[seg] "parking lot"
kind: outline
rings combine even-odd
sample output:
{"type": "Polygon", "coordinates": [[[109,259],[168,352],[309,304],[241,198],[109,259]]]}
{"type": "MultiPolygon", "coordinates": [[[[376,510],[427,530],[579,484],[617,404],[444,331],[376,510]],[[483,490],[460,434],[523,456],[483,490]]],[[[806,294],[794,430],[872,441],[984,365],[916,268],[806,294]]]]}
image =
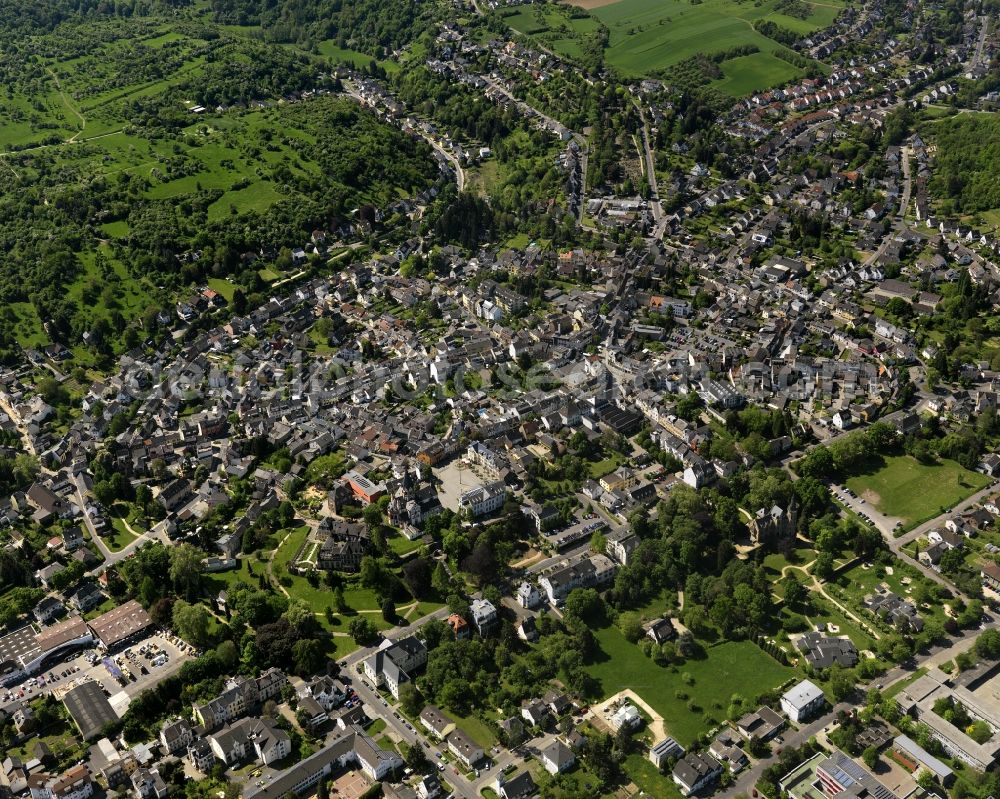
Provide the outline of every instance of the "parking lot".
{"type": "Polygon", "coordinates": [[[877,529],[884,534],[890,534],[902,526],[902,522],[882,514],[869,503],[849,488],[833,484],[830,489],[837,500],[858,516],[862,522],[877,529]]]}
{"type": "Polygon", "coordinates": [[[165,633],[154,633],[110,657],[114,666],[121,671],[124,684],[115,679],[109,668],[103,661],[104,654],[96,648],[86,649],[67,657],[12,689],[0,692],[0,700],[4,706],[16,704],[50,692],[59,700],[66,691],[84,681],[93,680],[101,684],[111,698],[112,705],[119,714],[123,713],[131,698],[175,671],[192,656],[190,647],[165,633]],[[139,652],[142,647],[154,647],[165,656],[158,659],[152,655],[147,659],[139,652]],[[125,677],[126,670],[132,677],[125,677]],[[152,665],[155,659],[159,665],[152,665]]]}

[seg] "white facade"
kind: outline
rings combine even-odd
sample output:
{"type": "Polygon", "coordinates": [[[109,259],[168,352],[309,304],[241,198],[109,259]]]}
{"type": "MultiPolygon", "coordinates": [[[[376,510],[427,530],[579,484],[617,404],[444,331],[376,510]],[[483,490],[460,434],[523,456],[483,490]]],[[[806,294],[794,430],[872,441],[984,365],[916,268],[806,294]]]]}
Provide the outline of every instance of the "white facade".
{"type": "Polygon", "coordinates": [[[808,680],[803,680],[784,694],[780,701],[781,707],[791,720],[798,723],[810,717],[823,706],[826,700],[822,690],[808,680]]]}

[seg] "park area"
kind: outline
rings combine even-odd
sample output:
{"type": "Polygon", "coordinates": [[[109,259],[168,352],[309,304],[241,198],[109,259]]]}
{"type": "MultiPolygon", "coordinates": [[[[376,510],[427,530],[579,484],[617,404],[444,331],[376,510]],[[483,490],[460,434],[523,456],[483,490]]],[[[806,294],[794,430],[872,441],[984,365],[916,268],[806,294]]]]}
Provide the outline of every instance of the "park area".
{"type": "MultiPolygon", "coordinates": [[[[379,598],[375,591],[364,587],[358,577],[353,575],[342,575],[340,585],[342,589],[345,606],[342,612],[335,612],[328,618],[326,612],[328,608],[333,610],[333,594],[324,572],[318,571],[313,580],[295,573],[292,568],[297,564],[308,567],[314,564],[319,543],[309,540],[310,529],[307,525],[278,532],[279,544],[269,557],[270,563],[253,564],[251,574],[270,571],[280,586],[280,591],[290,599],[300,600],[315,613],[319,622],[331,635],[331,641],[336,651],[334,656],[339,658],[356,649],[357,645],[348,632],[351,619],[363,615],[380,630],[414,621],[439,609],[441,604],[429,601],[404,601],[398,603],[396,609],[398,617],[394,622],[387,622],[383,617],[379,598]]],[[[248,566],[244,558],[239,571],[223,572],[212,576],[220,581],[241,580],[242,570],[248,566]]]]}
{"type": "Polygon", "coordinates": [[[632,689],[664,718],[668,732],[685,746],[726,718],[734,694],[740,695],[750,710],[754,697],[778,687],[796,675],[794,669],[781,665],[750,641],[726,642],[705,648],[703,656],[691,659],[676,667],[658,667],[634,644],[629,643],[616,627],[610,626],[594,631],[600,651],[588,665],[588,672],[598,681],[601,699],[627,688],[632,689]]]}
{"type": "Polygon", "coordinates": [[[956,504],[989,484],[989,478],[979,473],[967,470],[954,461],[941,460],[933,464],[925,464],[908,455],[877,458],[864,471],[846,480],[846,486],[887,516],[900,519],[904,529],[910,529],[925,521],[945,512],[956,504]]]}

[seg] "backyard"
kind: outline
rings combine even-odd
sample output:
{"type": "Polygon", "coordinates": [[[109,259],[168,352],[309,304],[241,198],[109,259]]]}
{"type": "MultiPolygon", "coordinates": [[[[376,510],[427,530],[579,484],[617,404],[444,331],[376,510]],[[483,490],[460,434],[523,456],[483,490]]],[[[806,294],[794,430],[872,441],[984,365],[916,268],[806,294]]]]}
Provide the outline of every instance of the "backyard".
{"type": "Polygon", "coordinates": [[[645,795],[654,799],[680,799],[681,795],[677,786],[668,776],[663,776],[644,754],[632,753],[626,759],[623,765],[623,769],[627,776],[642,790],[645,795]]]}

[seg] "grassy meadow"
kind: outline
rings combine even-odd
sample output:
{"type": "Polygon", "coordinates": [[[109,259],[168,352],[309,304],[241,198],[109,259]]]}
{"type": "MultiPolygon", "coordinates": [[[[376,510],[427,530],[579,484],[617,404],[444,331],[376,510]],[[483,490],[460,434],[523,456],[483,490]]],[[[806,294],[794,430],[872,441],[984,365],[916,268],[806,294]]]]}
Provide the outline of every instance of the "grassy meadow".
{"type": "Polygon", "coordinates": [[[846,485],[875,506],[880,512],[903,521],[904,527],[909,528],[937,515],[984,487],[991,481],[985,475],[967,470],[954,461],[942,460],[934,464],[923,464],[906,454],[881,459],[864,472],[848,479],[846,485]]]}

